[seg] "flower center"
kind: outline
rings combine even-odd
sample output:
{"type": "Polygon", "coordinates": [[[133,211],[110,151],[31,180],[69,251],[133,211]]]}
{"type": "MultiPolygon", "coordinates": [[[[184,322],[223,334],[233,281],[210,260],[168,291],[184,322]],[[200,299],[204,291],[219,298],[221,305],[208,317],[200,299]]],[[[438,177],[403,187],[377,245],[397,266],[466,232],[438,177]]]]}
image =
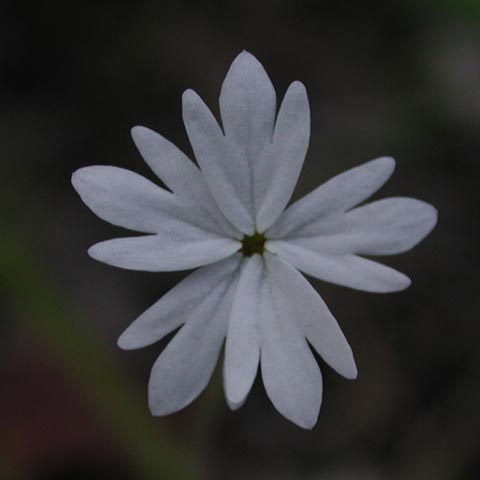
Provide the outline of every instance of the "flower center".
{"type": "Polygon", "coordinates": [[[254,255],[254,254],[258,254],[262,255],[264,252],[264,248],[266,240],[266,235],[256,232],[252,236],[244,235],[242,242],[242,247],[241,251],[244,256],[250,257],[254,255]]]}

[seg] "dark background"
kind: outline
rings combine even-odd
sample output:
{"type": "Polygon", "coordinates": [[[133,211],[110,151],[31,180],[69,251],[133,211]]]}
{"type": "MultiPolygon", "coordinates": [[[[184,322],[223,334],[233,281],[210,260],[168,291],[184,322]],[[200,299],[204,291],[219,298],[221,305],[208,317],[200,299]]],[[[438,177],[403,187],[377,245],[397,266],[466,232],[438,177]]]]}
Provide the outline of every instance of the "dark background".
{"type": "Polygon", "coordinates": [[[293,479],[356,480],[400,479],[471,480],[480,478],[480,373],[478,189],[480,166],[480,3],[476,1],[382,1],[342,2],[261,0],[254,2],[35,2],[3,1],[0,8],[0,278],[2,287],[0,330],[0,478],[10,480],[121,479],[293,479]],[[99,220],[82,204],[70,185],[70,174],[79,167],[97,164],[118,165],[154,178],[130,141],[129,130],[136,123],[153,128],[191,154],[181,119],[181,92],[193,87],[216,112],[220,85],[231,61],[243,48],[253,52],[266,67],[281,97],[292,80],[301,80],[307,87],[312,109],[312,141],[296,196],[301,196],[331,176],[380,155],[394,155],[398,171],[376,197],[395,195],[419,197],[440,209],[439,225],[416,250],[385,261],[413,278],[413,285],[403,293],[374,295],[312,281],[341,324],[353,348],[359,369],[358,381],[345,381],[324,365],[324,402],[317,426],[309,433],[284,420],[270,405],[259,380],[243,408],[232,414],[223,401],[220,370],[206,391],[190,408],[163,419],[148,414],[146,390],[150,367],[166,342],[139,351],[121,352],[114,344],[119,334],[139,314],[186,274],[153,274],[115,269],[89,259],[85,250],[95,242],[120,235],[122,231],[99,220]]]}

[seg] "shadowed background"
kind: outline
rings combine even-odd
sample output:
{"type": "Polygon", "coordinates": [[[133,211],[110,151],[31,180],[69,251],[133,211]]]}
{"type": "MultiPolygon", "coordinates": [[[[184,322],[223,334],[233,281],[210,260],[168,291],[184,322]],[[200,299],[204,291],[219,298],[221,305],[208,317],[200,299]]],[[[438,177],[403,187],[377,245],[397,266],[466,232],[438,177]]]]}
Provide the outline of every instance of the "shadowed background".
{"type": "Polygon", "coordinates": [[[0,328],[0,478],[9,480],[124,479],[287,479],[358,480],[399,479],[472,480],[480,477],[480,389],[478,244],[478,181],[480,170],[480,4],[475,1],[402,1],[325,2],[292,0],[245,2],[137,2],[3,2],[0,8],[0,213],[0,281],[2,290],[0,328]],[[438,228],[412,252],[384,260],[413,278],[413,285],[404,292],[385,295],[366,294],[312,280],[341,325],[354,350],[359,370],[358,381],[346,381],[321,363],[324,380],[324,400],[318,424],[311,432],[303,431],[281,417],[269,403],[259,379],[243,408],[230,413],[223,399],[220,369],[202,397],[182,412],[162,419],[148,413],[146,390],[150,368],[166,341],[138,351],[123,352],[114,345],[118,336],[130,322],[187,273],[149,273],[120,270],[92,261],[85,252],[93,243],[125,233],[96,218],[80,201],[70,184],[71,172],[84,165],[107,164],[127,168],[154,179],[130,140],[129,129],[138,124],[153,128],[191,155],[181,117],[181,93],[193,87],[218,114],[217,101],[221,83],[232,60],[243,48],[252,52],[264,64],[281,98],[291,80],[301,80],[308,89],[312,114],[311,145],[295,199],[335,174],[378,156],[391,155],[398,160],[395,174],[377,196],[414,196],[435,205],[441,211],[438,228]]]}

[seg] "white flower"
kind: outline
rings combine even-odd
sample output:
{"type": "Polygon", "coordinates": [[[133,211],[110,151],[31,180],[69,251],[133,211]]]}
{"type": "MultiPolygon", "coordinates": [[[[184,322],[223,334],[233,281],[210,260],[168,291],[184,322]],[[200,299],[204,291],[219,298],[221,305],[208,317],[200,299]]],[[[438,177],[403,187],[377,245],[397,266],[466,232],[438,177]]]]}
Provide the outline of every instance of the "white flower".
{"type": "Polygon", "coordinates": [[[405,275],[361,255],[391,255],[409,250],[430,232],[438,219],[434,207],[412,198],[388,198],[355,208],[382,186],[394,171],[394,159],[384,157],[363,164],[331,179],[285,210],[298,178],[308,148],[311,116],[305,87],[298,81],[290,84],[277,115],[275,91],[262,65],[250,53],[242,52],[233,62],[222,86],[219,103],[223,130],[196,92],[188,89],[183,96],[183,120],[200,169],[169,141],[145,127],[134,127],[132,137],[145,161],[173,193],[128,170],[109,166],[84,167],[73,174],[72,183],[84,202],[100,219],[147,235],[102,241],[88,249],[91,257],[111,265],[134,270],[171,271],[202,267],[187,277],[140,316],[120,337],[118,343],[122,349],[140,348],[153,343],[183,325],[153,365],[149,385],[149,404],[153,415],[165,415],[179,410],[193,401],[208,384],[225,340],[224,385],[227,402],[232,409],[242,406],[251,388],[260,365],[266,391],[277,411],[304,429],[314,427],[322,400],[322,376],[307,340],[329,366],[348,379],[356,378],[357,370],[350,346],[325,303],[298,270],[325,281],[369,292],[393,292],[409,287],[410,281],[405,275]]]}

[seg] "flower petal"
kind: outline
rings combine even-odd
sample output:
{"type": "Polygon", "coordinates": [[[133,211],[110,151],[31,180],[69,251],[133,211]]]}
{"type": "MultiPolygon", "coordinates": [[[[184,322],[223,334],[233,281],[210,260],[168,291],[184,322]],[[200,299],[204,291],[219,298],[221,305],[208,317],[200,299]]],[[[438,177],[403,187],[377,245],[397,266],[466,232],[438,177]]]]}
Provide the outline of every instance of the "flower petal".
{"type": "Polygon", "coordinates": [[[268,251],[278,255],[303,272],[325,281],[359,290],[380,293],[399,291],[408,287],[411,282],[407,276],[389,267],[365,258],[350,254],[341,255],[321,254],[305,248],[292,241],[270,241],[265,245],[268,251]]]}
{"type": "Polygon", "coordinates": [[[326,218],[322,224],[323,233],[311,236],[286,238],[284,241],[310,251],[323,255],[337,256],[354,254],[367,255],[390,255],[404,252],[410,249],[420,242],[433,228],[437,221],[437,212],[435,208],[424,202],[410,198],[387,198],[368,204],[345,213],[341,212],[326,218]]]}
{"type": "Polygon", "coordinates": [[[181,196],[198,198],[202,193],[204,181],[202,174],[198,167],[178,148],[159,134],[147,128],[141,126],[137,126],[131,129],[132,138],[137,148],[145,161],[153,171],[165,184],[169,188],[174,192],[181,196]]]}
{"type": "Polygon", "coordinates": [[[197,231],[193,228],[187,228],[183,231],[174,232],[168,229],[157,235],[121,238],[109,240],[95,244],[88,251],[89,255],[96,260],[118,267],[132,270],[155,271],[174,271],[194,268],[216,262],[233,254],[241,248],[241,243],[235,240],[216,236],[207,232],[197,231]]]}
{"type": "Polygon", "coordinates": [[[334,213],[348,210],[369,197],[374,193],[386,182],[393,172],[396,162],[390,157],[382,157],[356,167],[334,177],[292,205],[283,213],[279,219],[267,232],[268,238],[277,239],[294,236],[311,236],[323,233],[325,218],[334,213]]]}
{"type": "Polygon", "coordinates": [[[135,320],[122,334],[118,340],[118,347],[127,350],[141,348],[153,344],[183,324],[194,320],[200,310],[197,308],[209,299],[210,292],[216,289],[230,278],[238,268],[242,256],[238,254],[193,272],[167,293],[135,320]]]}
{"type": "Polygon", "coordinates": [[[343,235],[338,235],[337,242],[350,245],[355,253],[370,255],[390,255],[404,252],[412,248],[430,233],[437,221],[437,210],[432,206],[422,201],[410,198],[386,198],[349,211],[346,215],[347,228],[343,235]]]}
{"type": "Polygon", "coordinates": [[[282,103],[275,127],[276,95],[272,84],[263,67],[253,55],[243,52],[234,60],[224,81],[220,97],[220,109],[224,132],[224,136],[211,112],[193,91],[185,92],[183,100],[185,125],[197,159],[218,204],[228,219],[244,233],[250,235],[256,230],[263,232],[276,220],[288,202],[298,178],[308,146],[310,131],[310,117],[307,94],[301,82],[294,82],[289,88],[282,103]]]}
{"type": "MultiPolygon", "coordinates": [[[[273,86],[264,68],[254,56],[244,51],[236,57],[231,66],[223,83],[219,100],[221,116],[229,154],[228,160],[237,166],[241,177],[235,179],[235,183],[239,188],[243,198],[243,203],[249,207],[250,213],[254,218],[263,201],[264,193],[262,179],[258,178],[259,168],[265,168],[264,159],[270,157],[273,161],[273,151],[268,155],[266,150],[271,150],[276,108],[276,94],[273,86]]],[[[271,170],[266,168],[269,175],[271,170]]]]}
{"type": "Polygon", "coordinates": [[[265,254],[266,266],[260,294],[261,298],[260,310],[262,342],[261,347],[261,368],[263,381],[268,396],[277,410],[288,419],[303,428],[312,429],[317,420],[322,398],[322,379],[319,367],[307,343],[300,327],[289,313],[292,307],[290,299],[285,297],[283,291],[278,284],[279,280],[270,266],[271,259],[265,254]]]}
{"type": "Polygon", "coordinates": [[[243,158],[245,162],[251,165],[258,157],[263,147],[272,140],[273,129],[276,110],[276,95],[273,85],[261,63],[250,53],[244,51],[238,55],[232,63],[223,83],[219,100],[221,116],[225,134],[229,141],[237,145],[244,151],[243,158]]]}
{"type": "Polygon", "coordinates": [[[230,223],[220,211],[200,170],[181,150],[157,133],[145,127],[137,126],[131,130],[132,137],[139,151],[146,162],[157,176],[177,195],[190,200],[201,209],[204,216],[211,216],[217,224],[219,230],[230,236],[241,238],[241,234],[230,223]]]}
{"type": "Polygon", "coordinates": [[[115,225],[145,233],[159,233],[168,230],[175,232],[181,232],[186,229],[193,232],[193,228],[199,231],[205,229],[225,235],[209,217],[201,214],[198,204],[183,199],[161,188],[140,175],[125,169],[111,166],[92,166],[79,169],[72,176],[72,184],[86,205],[99,217],[115,225]]]}
{"type": "Polygon", "coordinates": [[[292,266],[278,257],[266,253],[268,267],[274,278],[278,289],[281,293],[281,297],[285,299],[286,307],[284,314],[295,319],[307,339],[326,363],[343,376],[350,379],[356,378],[357,370],[351,349],[337,322],[320,296],[304,277],[292,266]]]}
{"type": "Polygon", "coordinates": [[[254,382],[258,368],[260,353],[259,318],[259,305],[260,299],[259,294],[261,287],[263,268],[262,258],[258,255],[254,255],[244,263],[239,279],[231,312],[225,349],[224,372],[224,383],[226,398],[231,409],[237,409],[243,404],[254,382]]]}
{"type": "Polygon", "coordinates": [[[250,183],[245,183],[245,166],[232,161],[225,137],[212,113],[196,93],[188,89],[183,95],[183,117],[186,129],[196,158],[219,207],[231,223],[244,233],[251,234],[255,231],[254,224],[253,207],[248,201],[251,188],[250,183]]]}
{"type": "Polygon", "coordinates": [[[155,233],[161,229],[162,223],[166,218],[172,221],[178,211],[178,207],[172,195],[138,174],[124,169],[110,166],[92,166],[79,169],[72,176],[72,184],[86,205],[99,217],[115,225],[137,231],[148,233],[155,233]]]}
{"type": "Polygon", "coordinates": [[[156,361],[152,369],[149,385],[149,404],[152,414],[160,416],[170,414],[183,408],[194,400],[204,389],[208,383],[213,372],[225,337],[238,274],[233,274],[225,280],[212,289],[195,309],[195,317],[180,329],[156,361]]]}
{"type": "Polygon", "coordinates": [[[273,224],[281,214],[288,202],[296,185],[308,148],[310,133],[310,112],[307,94],[304,85],[298,81],[292,83],[285,94],[275,125],[272,144],[267,148],[259,161],[255,163],[255,183],[257,187],[256,198],[257,208],[256,223],[258,231],[263,232],[273,224]]]}

